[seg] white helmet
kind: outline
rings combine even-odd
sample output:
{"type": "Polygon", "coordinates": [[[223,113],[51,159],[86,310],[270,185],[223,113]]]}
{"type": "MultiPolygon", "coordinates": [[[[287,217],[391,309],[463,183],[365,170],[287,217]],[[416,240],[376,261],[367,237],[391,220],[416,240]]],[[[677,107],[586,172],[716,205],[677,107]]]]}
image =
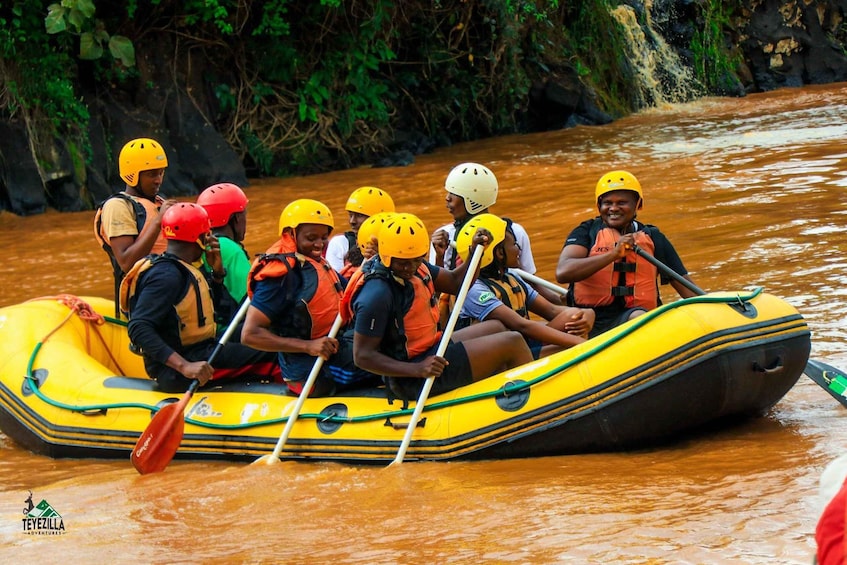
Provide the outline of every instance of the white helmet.
{"type": "Polygon", "coordinates": [[[465,163],[455,166],[448,175],[445,182],[445,189],[449,192],[463,197],[468,214],[474,215],[494,204],[497,198],[498,190],[498,183],[492,171],[483,165],[475,163],[465,163]]]}

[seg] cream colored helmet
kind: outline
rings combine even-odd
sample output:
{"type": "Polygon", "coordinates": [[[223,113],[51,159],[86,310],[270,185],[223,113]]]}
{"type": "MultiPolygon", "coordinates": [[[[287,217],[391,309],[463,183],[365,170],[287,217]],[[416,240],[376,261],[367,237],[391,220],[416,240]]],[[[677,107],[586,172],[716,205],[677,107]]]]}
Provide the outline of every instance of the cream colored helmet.
{"type": "Polygon", "coordinates": [[[445,191],[461,196],[464,200],[466,209],[469,214],[475,215],[486,209],[495,203],[497,199],[499,185],[495,176],[491,170],[481,164],[473,163],[463,163],[453,168],[448,175],[445,182],[445,191]]]}

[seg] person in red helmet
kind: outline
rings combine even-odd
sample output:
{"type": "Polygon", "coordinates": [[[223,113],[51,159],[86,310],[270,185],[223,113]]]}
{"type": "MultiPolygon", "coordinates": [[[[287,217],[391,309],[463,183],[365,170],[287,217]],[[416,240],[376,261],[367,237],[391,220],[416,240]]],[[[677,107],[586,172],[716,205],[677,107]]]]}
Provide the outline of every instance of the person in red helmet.
{"type": "MultiPolygon", "coordinates": [[[[212,231],[219,243],[224,275],[223,284],[226,291],[216,309],[216,317],[220,329],[227,326],[247,294],[247,276],[251,266],[250,257],[242,243],[246,234],[247,222],[246,210],[248,199],[241,188],[231,183],[219,183],[208,187],[197,197],[197,203],[205,209],[209,216],[212,231]]],[[[232,337],[240,335],[240,331],[236,331],[232,337]]]]}
{"type": "Polygon", "coordinates": [[[216,345],[216,326],[214,320],[215,299],[223,292],[223,268],[217,238],[211,234],[209,217],[203,207],[192,203],[176,203],[164,213],[161,221],[162,231],[167,243],[167,249],[162,255],[151,255],[137,262],[124,278],[120,290],[120,305],[129,317],[128,332],[131,343],[144,358],[145,368],[149,376],[157,381],[159,389],[166,392],[181,392],[187,390],[192,380],[197,380],[203,387],[209,380],[248,376],[270,381],[279,381],[281,376],[273,355],[258,351],[238,343],[227,342],[216,356],[214,368],[207,361],[216,345]],[[212,271],[194,266],[204,253],[212,271]]]}
{"type": "Polygon", "coordinates": [[[659,306],[661,299],[657,282],[670,283],[683,299],[695,296],[694,291],[677,281],[660,274],[653,264],[636,253],[634,246],[638,246],[687,280],[691,281],[685,266],[671,243],[657,227],[636,221],[636,215],[643,205],[643,191],[637,178],[627,171],[617,170],[603,175],[596,185],[595,198],[599,216],[583,222],[572,231],[566,240],[558,261],[556,276],[559,283],[570,283],[568,295],[568,305],[594,309],[596,318],[589,337],[593,337],[659,306]]]}
{"type": "Polygon", "coordinates": [[[147,138],[137,138],[126,143],[120,152],[118,160],[120,177],[126,184],[125,190],[111,195],[98,206],[94,221],[95,238],[110,258],[115,282],[115,316],[119,318],[118,295],[121,280],[135,263],[150,253],[162,253],[166,247],[166,240],[161,236],[160,217],[175,201],[162,199],[159,192],[168,163],[163,147],[157,141],[147,138]]]}

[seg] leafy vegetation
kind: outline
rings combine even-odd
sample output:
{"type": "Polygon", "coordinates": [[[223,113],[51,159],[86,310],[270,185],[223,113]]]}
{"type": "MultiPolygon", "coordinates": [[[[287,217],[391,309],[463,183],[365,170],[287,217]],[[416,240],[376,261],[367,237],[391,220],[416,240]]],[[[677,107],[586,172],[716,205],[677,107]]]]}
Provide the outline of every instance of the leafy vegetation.
{"type": "MultiPolygon", "coordinates": [[[[533,83],[565,68],[573,69],[597,94],[604,110],[620,116],[636,108],[628,87],[621,28],[610,14],[614,0],[559,2],[555,0],[264,0],[162,0],[114,2],[103,0],[11,0],[0,5],[0,119],[19,115],[46,140],[59,136],[74,140],[74,147],[86,148],[89,112],[82,95],[112,95],[135,100],[156,96],[165,101],[167,89],[180,84],[255,173],[278,176],[352,166],[378,157],[394,140],[396,130],[416,131],[445,143],[520,131],[533,83]]],[[[693,44],[703,77],[719,77],[732,66],[720,41],[730,13],[716,0],[706,1],[708,25],[693,44]]]]}
{"type": "Polygon", "coordinates": [[[701,4],[703,27],[695,27],[694,33],[691,43],[691,48],[693,55],[695,76],[706,88],[710,92],[721,93],[730,92],[736,79],[735,75],[740,59],[740,54],[733,52],[725,37],[725,32],[733,28],[731,17],[738,8],[737,2],[724,2],[720,0],[706,0],[701,4]]]}

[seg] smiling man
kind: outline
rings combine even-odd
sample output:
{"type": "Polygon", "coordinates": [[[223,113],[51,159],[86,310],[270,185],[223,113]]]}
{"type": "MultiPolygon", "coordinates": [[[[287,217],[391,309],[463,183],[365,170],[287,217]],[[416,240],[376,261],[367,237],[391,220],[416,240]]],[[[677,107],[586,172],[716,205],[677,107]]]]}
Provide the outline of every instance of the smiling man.
{"type": "Polygon", "coordinates": [[[264,254],[254,261],[248,276],[248,291],[251,301],[241,335],[242,343],[262,351],[277,352],[283,377],[291,393],[299,396],[318,355],[326,360],[310,394],[314,396],[325,396],[347,388],[375,384],[375,377],[353,366],[351,343],[328,336],[339,311],[339,301],[343,288],[338,275],[322,256],[334,226],[333,216],[326,204],[310,199],[300,199],[292,202],[282,211],[279,224],[280,239],[264,254]]]}
{"type": "MultiPolygon", "coordinates": [[[[643,192],[639,181],[630,172],[617,170],[607,173],[598,181],[595,193],[599,216],[583,222],[572,231],[566,240],[558,262],[556,274],[558,282],[569,283],[568,305],[594,309],[596,315],[595,324],[588,337],[593,337],[659,306],[661,301],[657,282],[660,274],[655,266],[635,253],[636,245],[690,281],[687,271],[673,246],[657,227],[635,221],[637,213],[643,207],[643,192]]],[[[696,296],[694,292],[679,282],[661,275],[661,284],[670,283],[682,298],[696,296]]]]}

